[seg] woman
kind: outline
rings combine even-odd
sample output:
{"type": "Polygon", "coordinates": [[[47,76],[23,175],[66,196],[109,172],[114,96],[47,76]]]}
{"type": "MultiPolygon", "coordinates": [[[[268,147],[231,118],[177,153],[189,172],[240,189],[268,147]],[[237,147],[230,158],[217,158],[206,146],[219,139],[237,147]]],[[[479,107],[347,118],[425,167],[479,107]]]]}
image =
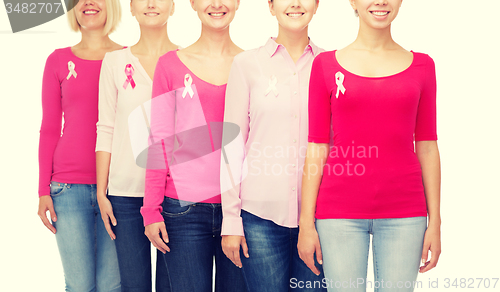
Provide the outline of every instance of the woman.
{"type": "Polygon", "coordinates": [[[232,41],[229,34],[229,26],[239,5],[239,1],[233,0],[214,1],[210,0],[191,0],[191,6],[197,12],[202,24],[202,33],[198,41],[185,49],[170,52],[160,58],[155,71],[153,82],[153,96],[151,107],[151,139],[152,144],[148,153],[148,168],[146,172],[146,187],[144,205],[141,210],[146,228],[146,234],[155,247],[162,251],[168,268],[172,291],[212,291],[213,264],[214,256],[216,266],[215,291],[246,291],[240,270],[231,263],[222,253],[220,232],[222,217],[220,201],[220,189],[219,172],[221,133],[220,124],[223,120],[224,100],[227,80],[233,57],[242,51],[232,41]]]}
{"type": "Polygon", "coordinates": [[[228,124],[225,128],[223,141],[227,141],[234,137],[238,139],[224,149],[228,161],[223,161],[222,170],[230,169],[229,175],[221,175],[223,188],[229,190],[222,193],[223,218],[222,245],[226,255],[234,264],[242,269],[249,291],[293,291],[296,287],[300,291],[324,291],[322,284],[323,277],[321,266],[313,274],[299,257],[297,250],[299,205],[302,171],[307,143],[307,110],[309,77],[314,57],[322,51],[308,39],[308,25],[317,10],[319,1],[315,0],[269,0],[270,13],[277,18],[279,25],[278,37],[269,39],[265,46],[239,54],[233,63],[228,84],[224,121],[228,124]],[[239,178],[235,187],[225,178],[239,178]],[[237,124],[237,135],[228,123],[237,124]],[[232,145],[240,145],[235,149],[232,145]],[[241,176],[248,171],[246,177],[241,176]],[[240,255],[241,248],[244,256],[240,255]]]}
{"type": "Polygon", "coordinates": [[[316,58],[311,72],[309,111],[309,142],[303,181],[303,197],[300,221],[299,250],[302,259],[312,268],[313,254],[323,252],[325,276],[330,281],[329,291],[365,291],[370,233],[372,237],[375,278],[375,291],[413,291],[418,272],[425,272],[436,266],[440,252],[440,164],[436,131],[436,82],[434,62],[428,55],[406,51],[391,38],[391,25],[401,6],[402,0],[350,0],[351,5],[359,17],[359,32],[356,41],[342,50],[324,53],[316,58]],[[329,129],[334,131],[334,144],[328,155],[329,129]],[[349,285],[349,279],[362,279],[353,286],[349,285]],[[433,255],[427,262],[429,249],[433,255]]]}
{"type": "MultiPolygon", "coordinates": [[[[155,0],[142,1],[132,0],[130,4],[131,13],[138,21],[141,33],[140,41],[132,47],[106,54],[102,67],[99,88],[99,121],[97,127],[96,159],[97,163],[97,194],[102,218],[111,239],[115,240],[121,277],[122,291],[152,291],[150,242],[144,233],[143,221],[139,210],[143,206],[145,169],[137,165],[133,150],[135,141],[133,133],[129,131],[129,120],[131,129],[139,126],[144,119],[135,122],[129,118],[133,112],[151,99],[153,74],[159,57],[167,52],[178,48],[170,40],[167,33],[167,20],[174,11],[174,2],[170,0],[165,1],[155,0]]],[[[167,277],[156,277],[156,291],[169,291],[169,282],[167,277]]],[[[156,267],[157,274],[164,274],[166,270],[164,261],[160,258],[156,267]]]]}
{"type": "Polygon", "coordinates": [[[74,46],[56,50],[48,57],[43,75],[42,98],[43,117],[40,133],[39,156],[39,209],[38,214],[47,228],[55,234],[63,266],[67,291],[120,291],[120,280],[115,245],[107,234],[99,212],[96,197],[96,169],[94,161],[94,151],[96,140],[96,124],[98,117],[98,85],[102,59],[106,53],[123,47],[111,41],[108,36],[117,26],[121,15],[119,2],[115,0],[88,0],[79,2],[67,13],[72,30],[81,32],[81,42],[74,46]],[[61,122],[64,114],[63,132],[61,136],[61,122]],[[48,210],[53,224],[45,216],[48,210]]]}

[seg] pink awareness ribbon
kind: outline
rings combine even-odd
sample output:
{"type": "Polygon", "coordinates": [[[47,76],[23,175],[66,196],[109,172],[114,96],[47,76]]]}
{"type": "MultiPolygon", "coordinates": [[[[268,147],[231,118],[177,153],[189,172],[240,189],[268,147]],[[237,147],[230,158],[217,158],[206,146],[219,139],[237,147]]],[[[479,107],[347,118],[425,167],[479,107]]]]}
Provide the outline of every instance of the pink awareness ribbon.
{"type": "Polygon", "coordinates": [[[135,70],[131,64],[127,64],[125,68],[125,73],[127,78],[123,86],[123,87],[125,90],[130,82],[132,88],[134,89],[136,85],[134,80],[133,79],[133,75],[135,70]]]}

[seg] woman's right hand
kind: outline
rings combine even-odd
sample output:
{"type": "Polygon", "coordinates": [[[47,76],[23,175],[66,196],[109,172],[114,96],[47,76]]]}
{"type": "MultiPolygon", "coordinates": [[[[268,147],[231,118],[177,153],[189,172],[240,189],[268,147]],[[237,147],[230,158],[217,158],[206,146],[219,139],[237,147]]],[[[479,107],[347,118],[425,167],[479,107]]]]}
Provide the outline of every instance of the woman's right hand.
{"type": "Polygon", "coordinates": [[[314,225],[307,227],[300,227],[299,230],[298,243],[297,245],[299,256],[304,262],[311,270],[315,275],[320,275],[320,270],[315,266],[314,257],[316,253],[317,261],[322,266],[322,255],[320,243],[318,234],[314,225]]]}
{"type": "Polygon", "coordinates": [[[114,233],[110,224],[110,220],[114,227],[115,226],[117,225],[117,222],[113,212],[112,204],[106,196],[107,195],[98,195],[97,197],[101,215],[103,221],[106,229],[112,241],[116,239],[116,235],[114,233]]]}
{"type": "Polygon", "coordinates": [[[240,255],[240,245],[246,258],[249,258],[248,247],[244,236],[227,235],[223,235],[221,244],[224,253],[237,267],[242,268],[242,265],[240,255]]]}
{"type": "Polygon", "coordinates": [[[145,226],[145,234],[154,246],[163,253],[170,252],[170,248],[166,245],[169,241],[167,232],[166,227],[164,222],[156,222],[145,226]]]}
{"type": "Polygon", "coordinates": [[[39,197],[39,202],[38,215],[42,221],[45,226],[54,234],[56,233],[56,228],[52,225],[47,217],[46,212],[49,211],[50,217],[54,223],[55,222],[57,221],[57,216],[54,209],[53,202],[53,201],[50,195],[45,195],[47,196],[43,196],[39,197]]]}

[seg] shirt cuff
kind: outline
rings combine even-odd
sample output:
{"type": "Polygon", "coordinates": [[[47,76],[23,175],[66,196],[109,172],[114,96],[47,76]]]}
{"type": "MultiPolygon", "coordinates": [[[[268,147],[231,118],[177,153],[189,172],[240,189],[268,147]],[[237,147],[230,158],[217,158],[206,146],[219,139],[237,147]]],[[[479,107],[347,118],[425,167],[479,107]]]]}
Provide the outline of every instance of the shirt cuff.
{"type": "Polygon", "coordinates": [[[330,139],[329,138],[321,137],[312,136],[308,136],[308,141],[309,143],[324,144],[328,144],[330,143],[330,139]]]}
{"type": "Polygon", "coordinates": [[[163,222],[164,220],[163,216],[161,214],[162,210],[162,206],[156,206],[152,207],[141,207],[140,211],[143,217],[144,226],[159,222],[163,222]]]}
{"type": "Polygon", "coordinates": [[[244,233],[242,219],[241,217],[227,218],[223,218],[221,231],[221,235],[227,235],[244,236],[244,233]]]}

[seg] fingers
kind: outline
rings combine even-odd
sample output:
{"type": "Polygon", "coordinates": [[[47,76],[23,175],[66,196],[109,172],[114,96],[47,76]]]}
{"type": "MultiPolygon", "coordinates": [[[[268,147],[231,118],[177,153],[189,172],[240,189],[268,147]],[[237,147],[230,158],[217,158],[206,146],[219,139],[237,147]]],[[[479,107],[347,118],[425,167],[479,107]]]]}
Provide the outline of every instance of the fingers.
{"type": "Polygon", "coordinates": [[[46,227],[47,228],[54,234],[56,233],[56,229],[55,228],[50,222],[46,216],[46,214],[42,213],[43,214],[39,214],[39,216],[41,219],[43,223],[46,227]]]}
{"type": "Polygon", "coordinates": [[[246,258],[249,258],[248,247],[246,241],[246,240],[247,239],[243,238],[241,245],[243,253],[246,258]]]}
{"type": "Polygon", "coordinates": [[[440,251],[435,250],[434,252],[431,247],[431,259],[424,264],[424,266],[421,266],[419,271],[420,273],[424,273],[436,267],[440,255],[440,251]]]}
{"type": "Polygon", "coordinates": [[[323,264],[322,257],[322,253],[320,243],[318,242],[317,244],[315,254],[316,252],[316,258],[317,262],[321,265],[323,264]]]}
{"type": "Polygon", "coordinates": [[[111,214],[106,213],[102,213],[102,216],[101,216],[105,226],[105,228],[111,239],[111,240],[115,240],[116,239],[116,235],[114,233],[110,224],[110,219],[112,223],[113,221],[113,225],[116,226],[116,220],[114,217],[113,213],[111,211],[111,214]]]}
{"type": "Polygon", "coordinates": [[[314,257],[314,253],[309,253],[305,256],[305,260],[303,260],[304,262],[307,266],[314,274],[318,276],[320,275],[320,271],[319,270],[315,265],[314,257]]]}
{"type": "Polygon", "coordinates": [[[167,234],[166,226],[163,224],[160,228],[161,236],[160,241],[161,239],[160,245],[161,243],[161,247],[165,249],[168,252],[170,252],[170,250],[168,246],[165,244],[169,242],[168,232],[167,234]]]}
{"type": "Polygon", "coordinates": [[[48,229],[54,234],[56,233],[56,228],[52,225],[47,217],[47,211],[49,211],[49,215],[52,219],[53,223],[57,221],[57,216],[54,209],[52,200],[50,196],[46,196],[44,197],[40,197],[38,215],[42,221],[42,222],[46,227],[48,229]]]}

